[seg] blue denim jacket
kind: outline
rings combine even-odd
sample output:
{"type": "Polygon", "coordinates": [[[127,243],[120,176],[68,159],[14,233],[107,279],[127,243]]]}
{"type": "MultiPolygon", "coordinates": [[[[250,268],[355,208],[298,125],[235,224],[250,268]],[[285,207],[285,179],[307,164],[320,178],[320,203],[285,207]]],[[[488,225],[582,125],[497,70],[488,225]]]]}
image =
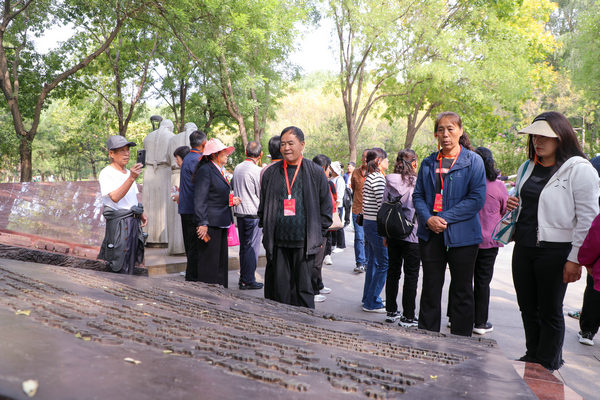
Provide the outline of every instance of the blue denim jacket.
{"type": "MultiPolygon", "coordinates": [[[[447,247],[459,247],[478,244],[482,241],[480,221],[478,214],[485,202],[486,196],[486,182],[484,164],[479,155],[462,147],[459,156],[455,163],[444,179],[443,210],[436,215],[447,221],[447,228],[444,232],[444,239],[447,247]]],[[[419,221],[417,236],[424,241],[428,241],[431,233],[426,224],[427,220],[434,215],[433,208],[436,191],[436,178],[435,174],[438,152],[434,152],[421,163],[413,196],[413,200],[419,221]]]]}

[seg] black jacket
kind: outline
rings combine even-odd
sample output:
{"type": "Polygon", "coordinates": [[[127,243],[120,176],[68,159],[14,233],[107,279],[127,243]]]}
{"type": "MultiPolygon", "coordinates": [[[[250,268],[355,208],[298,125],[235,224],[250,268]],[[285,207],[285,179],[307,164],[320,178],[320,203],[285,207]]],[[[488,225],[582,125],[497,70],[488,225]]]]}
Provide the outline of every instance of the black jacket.
{"type": "Polygon", "coordinates": [[[132,269],[135,265],[142,263],[144,258],[144,249],[145,241],[139,218],[143,211],[143,207],[135,206],[130,209],[121,209],[115,210],[109,207],[104,207],[103,214],[106,221],[106,227],[105,236],[97,258],[107,261],[109,266],[113,271],[118,272],[122,269],[128,270],[132,269]],[[135,250],[127,246],[136,246],[135,254],[134,265],[127,265],[131,261],[125,256],[135,250]],[[134,236],[128,240],[130,235],[134,236]]]}
{"type": "Polygon", "coordinates": [[[194,179],[194,206],[196,222],[196,226],[228,227],[233,222],[231,209],[229,206],[229,195],[231,192],[231,187],[219,170],[212,162],[204,162],[197,170],[194,179]]]}
{"type": "MultiPolygon", "coordinates": [[[[317,253],[323,244],[323,238],[332,222],[332,204],[326,176],[323,169],[308,159],[304,158],[301,165],[301,170],[303,186],[303,201],[306,220],[306,230],[305,247],[306,255],[312,255],[317,253]]],[[[283,160],[268,167],[264,172],[261,183],[261,192],[258,213],[260,220],[259,224],[263,229],[263,243],[268,259],[273,253],[275,227],[279,205],[281,188],[286,186],[283,168],[283,160]]]]}

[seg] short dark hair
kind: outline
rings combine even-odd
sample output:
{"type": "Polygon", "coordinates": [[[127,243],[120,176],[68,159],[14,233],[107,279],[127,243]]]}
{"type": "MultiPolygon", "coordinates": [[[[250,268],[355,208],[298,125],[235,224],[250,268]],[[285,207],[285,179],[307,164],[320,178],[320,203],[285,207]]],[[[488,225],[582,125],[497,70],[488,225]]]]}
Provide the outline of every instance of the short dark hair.
{"type": "MultiPolygon", "coordinates": [[[[575,156],[579,156],[587,159],[580,146],[575,132],[568,120],[564,115],[558,112],[550,111],[552,112],[545,112],[537,116],[533,121],[546,121],[557,136],[558,144],[555,155],[556,157],[556,167],[560,167],[568,158],[575,156]]],[[[534,160],[535,154],[535,149],[532,140],[532,136],[530,133],[528,141],[528,157],[530,160],[534,160]]]]}
{"type": "Polygon", "coordinates": [[[207,138],[206,133],[200,130],[196,130],[191,133],[189,137],[190,141],[190,145],[193,149],[194,148],[201,146],[206,142],[207,138]]]}
{"type": "Polygon", "coordinates": [[[327,156],[323,154],[319,154],[313,158],[312,161],[321,167],[325,169],[331,165],[331,159],[327,156]]]}
{"type": "Polygon", "coordinates": [[[280,136],[272,136],[268,143],[269,154],[270,154],[272,160],[278,159],[282,159],[282,157],[280,147],[281,140],[280,136]]]}
{"type": "Polygon", "coordinates": [[[439,113],[436,117],[434,127],[434,132],[437,132],[438,127],[441,120],[441,119],[446,118],[450,118],[454,124],[455,123],[459,128],[462,128],[462,122],[461,118],[457,113],[449,111],[439,113]]]}
{"type": "Polygon", "coordinates": [[[488,148],[484,147],[479,147],[474,150],[482,159],[484,164],[486,179],[492,182],[496,180],[500,171],[495,167],[495,163],[492,152],[488,148]]]}
{"type": "Polygon", "coordinates": [[[351,161],[348,163],[348,167],[349,166],[355,167],[356,165],[356,163],[351,161]]]}
{"type": "Polygon", "coordinates": [[[304,142],[305,140],[304,134],[300,128],[294,126],[290,126],[283,129],[280,135],[280,139],[284,134],[289,133],[293,134],[300,142],[304,142]]]}
{"type": "Polygon", "coordinates": [[[190,147],[188,146],[180,146],[176,148],[173,154],[174,156],[178,156],[182,159],[184,159],[186,155],[190,152],[190,147]]]}
{"type": "Polygon", "coordinates": [[[255,158],[260,157],[262,151],[262,147],[260,143],[256,141],[250,141],[246,146],[246,155],[251,158],[255,158]]]}

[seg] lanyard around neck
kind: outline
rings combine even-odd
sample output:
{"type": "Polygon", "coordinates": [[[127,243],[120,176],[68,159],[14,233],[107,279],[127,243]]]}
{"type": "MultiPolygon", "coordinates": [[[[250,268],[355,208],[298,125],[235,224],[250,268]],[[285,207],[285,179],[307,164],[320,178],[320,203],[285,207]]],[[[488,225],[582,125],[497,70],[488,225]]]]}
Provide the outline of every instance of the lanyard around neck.
{"type": "Polygon", "coordinates": [[[200,151],[195,149],[191,149],[190,152],[191,152],[202,155],[203,153],[200,151]]]}
{"type": "MultiPolygon", "coordinates": [[[[441,186],[441,192],[443,193],[444,180],[442,176],[442,159],[445,158],[440,150],[438,154],[439,166],[439,170],[441,186]]],[[[454,159],[451,165],[448,169],[448,173],[449,172],[456,162],[459,156],[462,149],[462,147],[459,147],[459,151],[457,155],[454,159]]]]}
{"type": "Polygon", "coordinates": [[[284,159],[284,171],[286,182],[288,194],[288,199],[291,199],[291,190],[297,177],[299,171],[302,163],[302,157],[300,157],[300,160],[297,167],[292,180],[292,181],[290,186],[288,175],[287,168],[288,164],[284,159]]]}

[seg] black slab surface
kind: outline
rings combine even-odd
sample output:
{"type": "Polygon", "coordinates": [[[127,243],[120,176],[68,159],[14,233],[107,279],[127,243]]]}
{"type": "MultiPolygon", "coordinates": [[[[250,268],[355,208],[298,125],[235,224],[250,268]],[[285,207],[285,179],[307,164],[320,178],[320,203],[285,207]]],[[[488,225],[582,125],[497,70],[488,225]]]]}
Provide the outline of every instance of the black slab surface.
{"type": "Polygon", "coordinates": [[[492,340],[437,335],[297,308],[233,293],[223,288],[173,279],[156,279],[14,262],[0,261],[0,397],[27,398],[21,390],[21,382],[32,378],[40,382],[36,399],[253,399],[290,398],[294,399],[325,398],[338,399],[381,398],[428,399],[532,399],[536,398],[492,340]],[[142,362],[136,365],[123,360],[126,356],[142,362]],[[16,314],[20,311],[29,311],[29,315],[16,314]]]}

